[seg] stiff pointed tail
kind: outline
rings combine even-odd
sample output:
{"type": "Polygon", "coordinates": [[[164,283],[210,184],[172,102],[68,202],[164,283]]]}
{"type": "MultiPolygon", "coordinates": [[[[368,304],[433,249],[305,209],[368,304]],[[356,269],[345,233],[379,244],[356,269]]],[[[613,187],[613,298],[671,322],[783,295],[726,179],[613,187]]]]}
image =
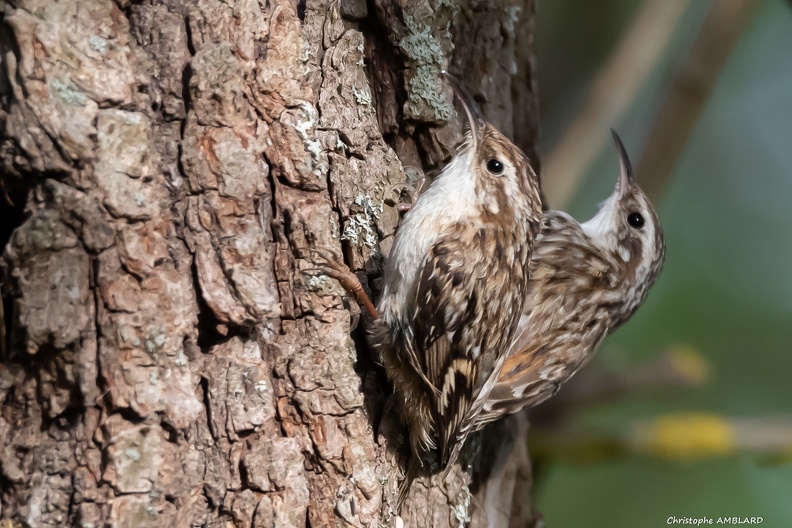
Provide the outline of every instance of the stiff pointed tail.
{"type": "Polygon", "coordinates": [[[418,475],[423,466],[421,460],[411,453],[406,475],[399,488],[399,494],[397,502],[397,512],[400,512],[403,505],[409,493],[409,491],[414,480],[418,475]]]}

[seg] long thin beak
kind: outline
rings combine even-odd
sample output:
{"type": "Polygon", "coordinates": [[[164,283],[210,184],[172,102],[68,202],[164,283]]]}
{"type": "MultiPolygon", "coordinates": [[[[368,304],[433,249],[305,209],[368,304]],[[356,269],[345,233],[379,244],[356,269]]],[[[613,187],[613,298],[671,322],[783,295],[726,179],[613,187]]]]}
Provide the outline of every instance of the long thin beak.
{"type": "Polygon", "coordinates": [[[442,69],[441,74],[446,77],[465,110],[471,131],[473,149],[477,151],[477,146],[481,127],[484,127],[485,121],[482,112],[469,92],[461,82],[455,77],[442,69]]]}
{"type": "Polygon", "coordinates": [[[634,184],[634,179],[631,164],[625,147],[621,139],[615,130],[611,129],[611,130],[616,146],[620,164],[620,171],[616,189],[617,193],[621,196],[634,184]]]}

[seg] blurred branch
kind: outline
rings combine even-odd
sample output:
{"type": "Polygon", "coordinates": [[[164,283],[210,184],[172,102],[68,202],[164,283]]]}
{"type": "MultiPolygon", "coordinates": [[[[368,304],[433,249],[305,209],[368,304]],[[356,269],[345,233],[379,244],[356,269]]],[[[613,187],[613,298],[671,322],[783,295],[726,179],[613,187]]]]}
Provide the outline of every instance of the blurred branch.
{"type": "Polygon", "coordinates": [[[632,398],[649,393],[660,392],[664,393],[702,386],[711,379],[711,365],[690,345],[675,345],[657,357],[624,370],[610,370],[601,367],[597,369],[592,368],[576,376],[565,385],[556,396],[530,412],[533,423],[554,422],[565,415],[578,410],[582,407],[602,404],[626,397],[632,398]]]}
{"type": "Polygon", "coordinates": [[[735,418],[700,412],[664,414],[652,420],[636,421],[621,432],[607,434],[599,432],[574,430],[537,430],[529,437],[533,456],[539,458],[554,458],[561,457],[580,462],[591,462],[618,459],[633,455],[649,456],[674,461],[689,461],[730,456],[744,453],[774,457],[781,463],[788,460],[792,454],[792,416],[786,415],[767,417],[735,418]]]}
{"type": "Polygon", "coordinates": [[[665,98],[658,111],[636,171],[643,189],[655,200],[660,196],[671,175],[677,161],[733,47],[751,19],[752,12],[760,3],[755,0],[731,0],[714,2],[692,47],[684,62],[675,73],[665,98]]]}
{"type": "Polygon", "coordinates": [[[630,26],[594,81],[582,111],[553,149],[544,164],[542,178],[545,193],[555,208],[565,208],[586,171],[608,138],[607,129],[617,122],[632,102],[666,49],[679,20],[691,2],[687,0],[646,0],[630,26]]]}
{"type": "Polygon", "coordinates": [[[650,421],[636,423],[630,430],[627,437],[633,451],[671,460],[687,460],[730,455],[739,452],[746,452],[767,454],[774,453],[792,453],[792,416],[734,418],[724,417],[713,414],[692,412],[667,414],[650,421]]]}

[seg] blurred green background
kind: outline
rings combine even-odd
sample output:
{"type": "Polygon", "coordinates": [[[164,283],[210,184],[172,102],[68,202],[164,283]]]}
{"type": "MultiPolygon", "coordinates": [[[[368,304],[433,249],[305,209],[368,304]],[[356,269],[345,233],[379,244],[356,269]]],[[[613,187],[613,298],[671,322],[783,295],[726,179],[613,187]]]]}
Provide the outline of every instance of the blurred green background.
{"type": "MultiPolygon", "coordinates": [[[[536,505],[550,528],[610,527],[615,528],[666,526],[667,517],[764,517],[764,527],[792,527],[792,356],[792,5],[780,0],[763,0],[756,3],[732,47],[668,177],[656,205],[664,226],[668,248],[665,270],[637,316],[604,343],[595,361],[578,376],[594,376],[602,372],[626,372],[681,345],[711,371],[707,381],[687,388],[670,383],[667,390],[625,392],[608,401],[571,404],[562,418],[535,421],[530,447],[536,458],[536,505]],[[664,438],[679,448],[678,456],[659,456],[636,431],[644,424],[681,413],[697,413],[664,438]],[[723,433],[729,445],[725,447],[710,437],[723,433]],[[706,446],[689,447],[700,436],[706,446]]],[[[543,164],[582,110],[595,79],[644,3],[632,1],[539,0],[537,22],[540,83],[543,164]]],[[[683,65],[714,3],[698,0],[689,2],[674,26],[670,42],[625,110],[611,125],[620,132],[636,166],[674,74],[683,65]]],[[[608,140],[589,164],[566,209],[580,220],[589,218],[612,189],[617,173],[616,155],[606,128],[596,131],[608,140]]]]}

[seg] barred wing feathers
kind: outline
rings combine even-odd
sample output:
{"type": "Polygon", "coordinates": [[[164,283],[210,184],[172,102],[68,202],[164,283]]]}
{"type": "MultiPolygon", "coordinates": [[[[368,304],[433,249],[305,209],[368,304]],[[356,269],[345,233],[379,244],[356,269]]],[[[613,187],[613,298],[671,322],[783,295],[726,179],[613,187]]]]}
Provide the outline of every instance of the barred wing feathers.
{"type": "Polygon", "coordinates": [[[613,272],[613,266],[604,255],[595,250],[576,220],[565,213],[549,211],[542,218],[542,230],[533,249],[530,280],[526,299],[519,322],[498,380],[477,418],[474,430],[522,409],[536,406],[555,394],[563,383],[573,375],[591,356],[591,351],[599,345],[611,323],[608,307],[609,298],[592,299],[592,291],[614,291],[618,286],[617,278],[613,272]]]}
{"type": "Polygon", "coordinates": [[[515,254],[528,249],[519,243],[496,255],[494,251],[503,250],[503,245],[495,243],[499,235],[481,229],[474,237],[478,251],[472,251],[460,242],[464,237],[446,239],[432,246],[423,264],[415,292],[414,336],[416,349],[422,351],[421,358],[426,377],[438,391],[434,401],[433,416],[440,449],[442,466],[447,467],[453,463],[469,429],[474,402],[492,387],[505,357],[507,345],[519,317],[526,279],[526,271],[515,254]]]}

